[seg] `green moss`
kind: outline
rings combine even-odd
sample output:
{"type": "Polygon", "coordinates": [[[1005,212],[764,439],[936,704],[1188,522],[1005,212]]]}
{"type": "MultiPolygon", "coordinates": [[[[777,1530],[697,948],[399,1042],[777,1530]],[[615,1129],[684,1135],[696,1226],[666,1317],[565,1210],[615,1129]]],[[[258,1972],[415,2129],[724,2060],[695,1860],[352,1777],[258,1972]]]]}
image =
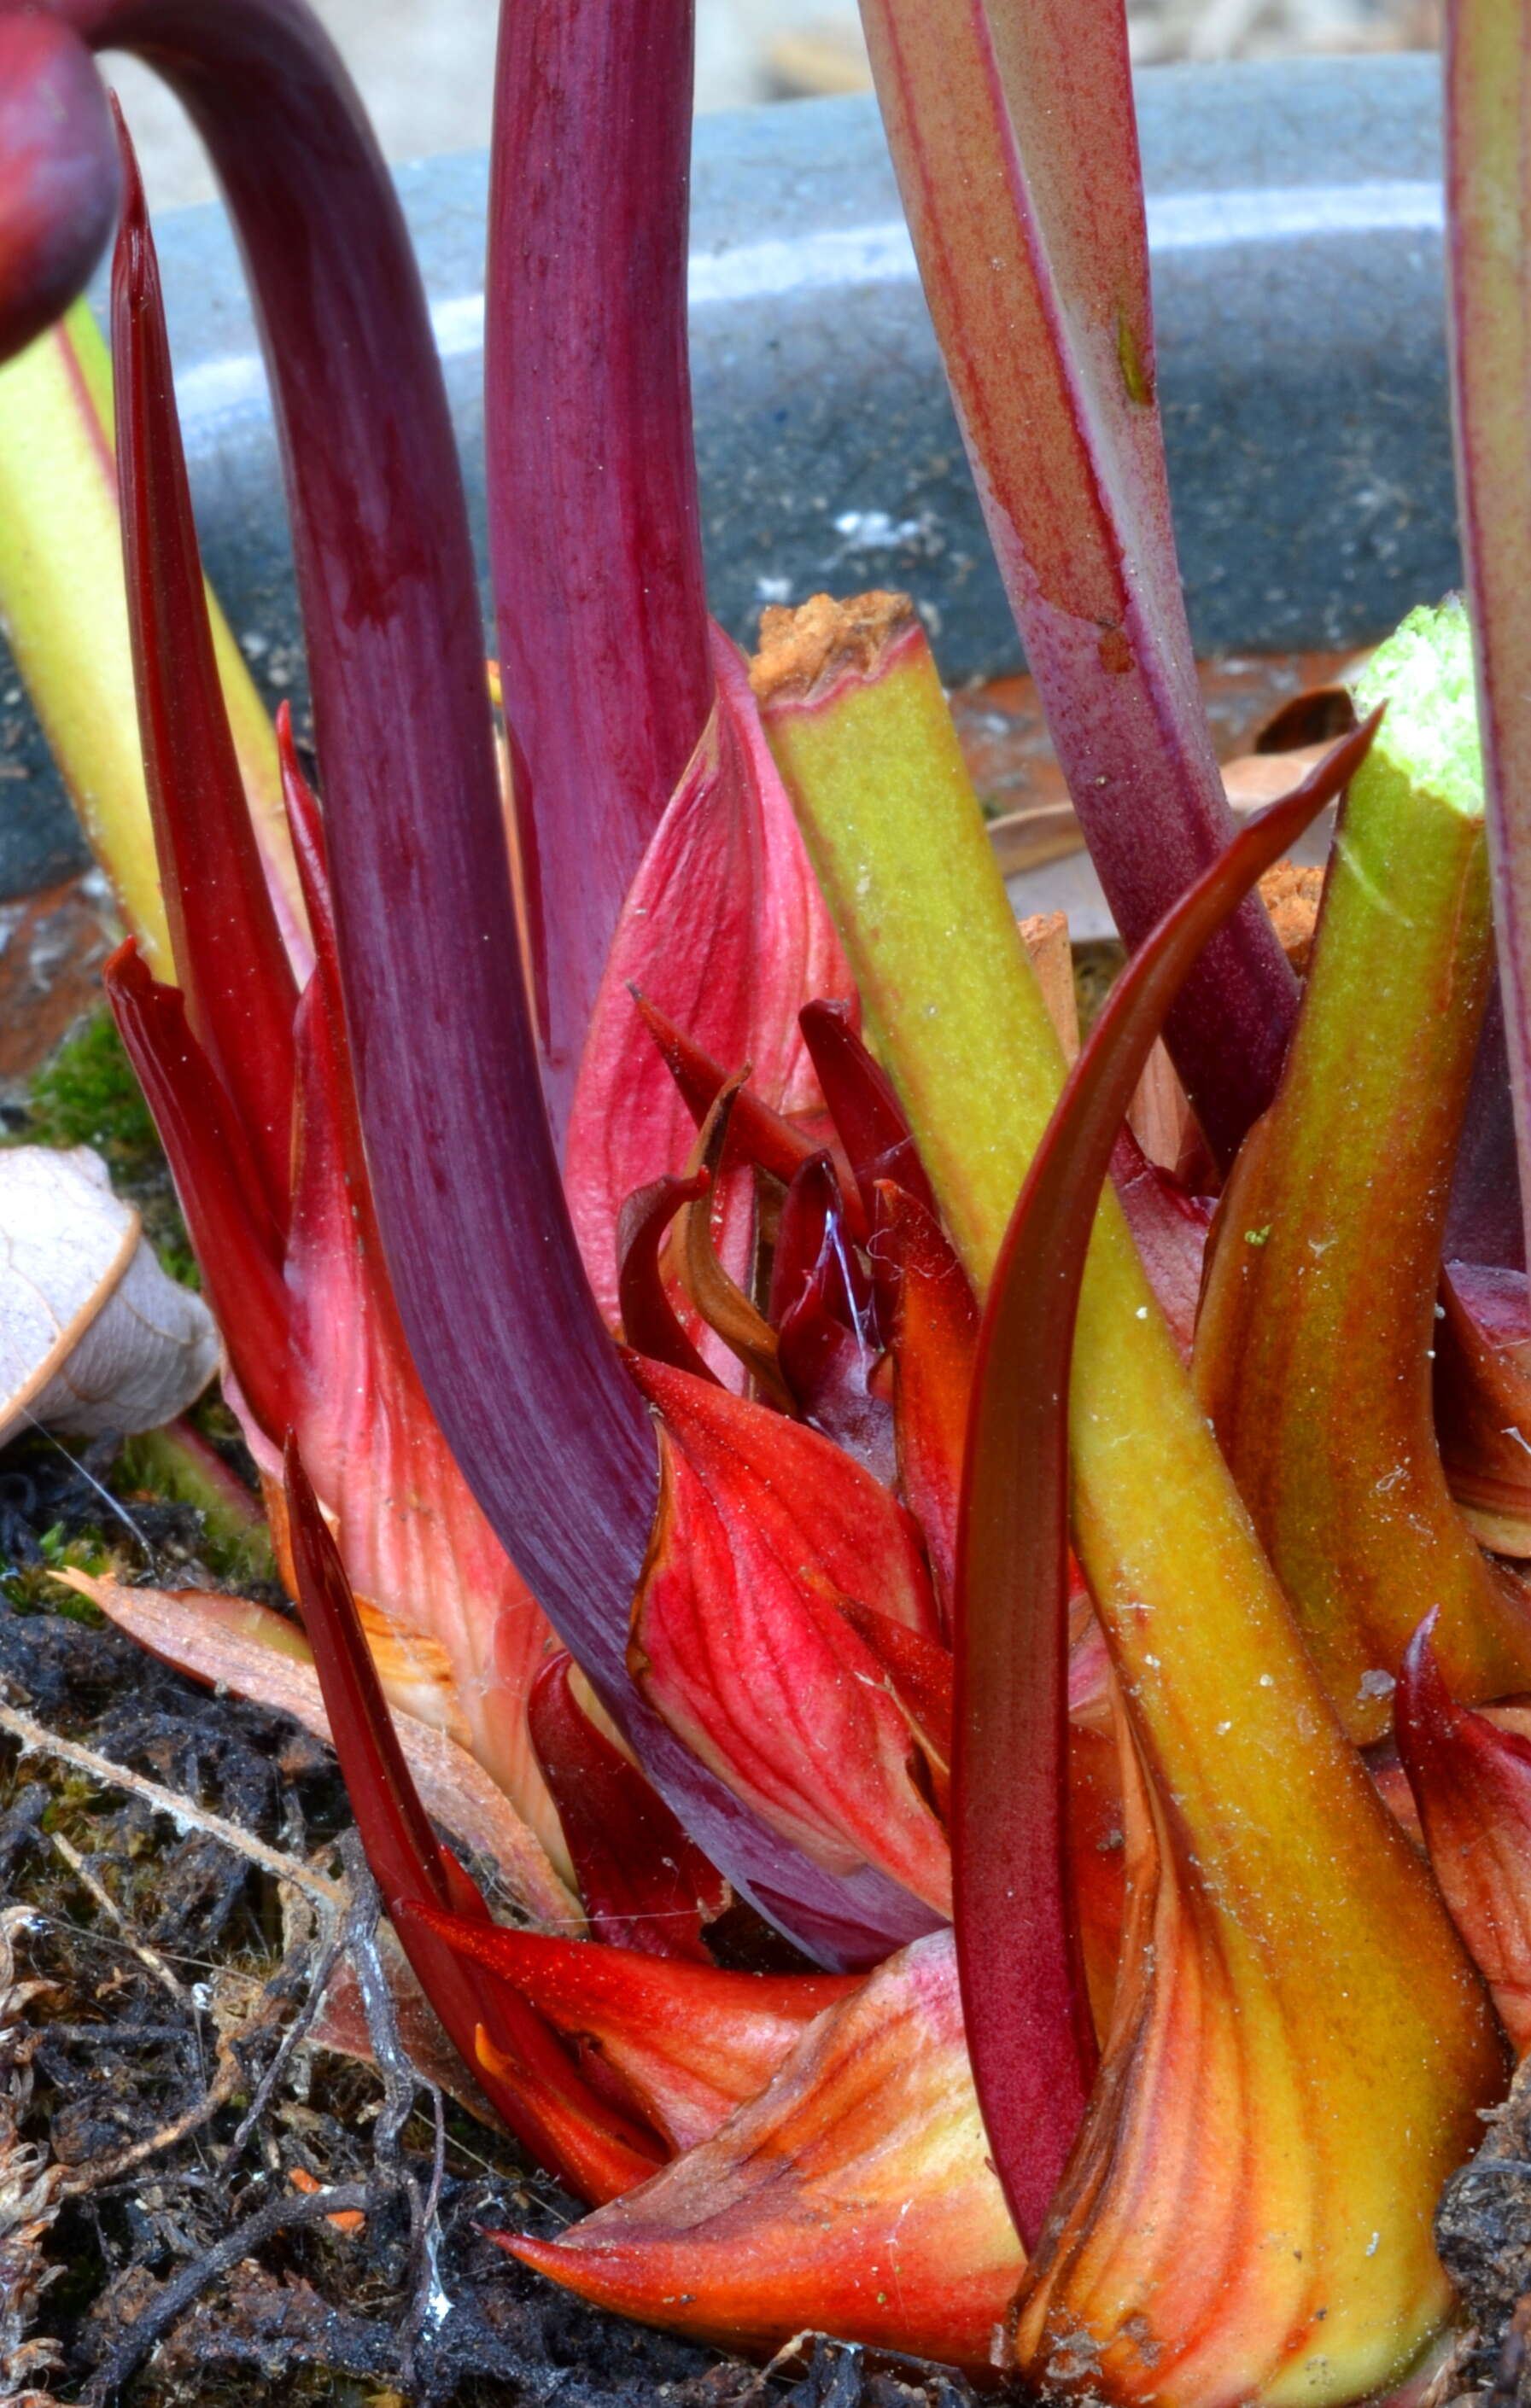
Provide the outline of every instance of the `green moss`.
{"type": "Polygon", "coordinates": [[[65,1536],[61,1524],[43,1533],[37,1542],[43,1561],[39,1565],[11,1565],[0,1570],[0,1598],[17,1612],[57,1615],[99,1627],[105,1619],[88,1599],[64,1587],[51,1575],[65,1568],[81,1570],[94,1577],[121,1576],[123,1567],[101,1531],[89,1528],[65,1536]]]}
{"type": "Polygon", "coordinates": [[[168,1274],[195,1288],[199,1281],[166,1160],[150,1112],[109,1013],[103,1009],[69,1037],[30,1083],[27,1124],[20,1140],[65,1147],[91,1145],[105,1160],[115,1189],[138,1209],[147,1234],[168,1274]]]}

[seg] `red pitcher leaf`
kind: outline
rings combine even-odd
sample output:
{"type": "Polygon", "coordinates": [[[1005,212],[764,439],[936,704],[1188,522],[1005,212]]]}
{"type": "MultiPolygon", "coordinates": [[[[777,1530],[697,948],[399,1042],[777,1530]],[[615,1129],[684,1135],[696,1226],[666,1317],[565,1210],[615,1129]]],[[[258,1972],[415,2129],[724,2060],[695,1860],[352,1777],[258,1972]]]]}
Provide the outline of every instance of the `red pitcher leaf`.
{"type": "Polygon", "coordinates": [[[803,1854],[844,1878],[864,1863],[883,1870],[940,1916],[949,1912],[949,1863],[945,1834],[914,1779],[915,1746],[906,1717],[893,1698],[876,1658],[837,1609],[839,1591],[801,1543],[796,1561],[776,1552],[785,1532],[758,1527],[741,1512],[737,1483],[722,1486],[703,1450],[701,1469],[667,1423],[663,1428],[661,1505],[635,1603],[629,1661],[636,1684],[686,1745],[803,1854]]]}
{"type": "Polygon", "coordinates": [[[1518,2056],[1531,2047],[1531,1740],[1453,1700],[1433,1647],[1435,1613],[1421,1624],[1405,1657],[1394,1701],[1398,1750],[1412,1790],[1432,1867],[1454,1922],[1484,1977],[1518,2056]]]}
{"type": "Polygon", "coordinates": [[[1367,664],[1358,690],[1388,713],[1349,785],[1300,1011],[1275,1100],[1244,1148],[1224,1189],[1197,1318],[1193,1374],[1197,1396],[1341,1720],[1358,1744],[1379,1738],[1388,1726],[1387,1687],[1423,1613],[1441,1608],[1437,1647],[1452,1688],[1473,1704],[1531,1687],[1531,1616],[1497,1578],[1453,1504],[1437,1445],[1431,1389],[1442,1246],[1452,1172],[1494,966],[1489,870],[1472,716],[1470,637],[1460,601],[1412,612],[1367,664]]]}
{"type": "Polygon", "coordinates": [[[711,2136],[734,2110],[763,2089],[813,2018],[861,1986],[849,1976],[736,1974],[709,1966],[667,1962],[638,1951],[472,1922],[423,1906],[416,1912],[446,1943],[512,1985],[566,2038],[590,2043],[675,2149],[686,2149],[711,2136]]]}
{"type": "Polygon", "coordinates": [[[937,1220],[904,1190],[884,1183],[877,1188],[874,1263],[886,1268],[895,1298],[890,1339],[900,1489],[923,1533],[945,1625],[949,1630],[955,1583],[960,1483],[979,1322],[974,1289],[937,1220]]]}
{"type": "Polygon", "coordinates": [[[627,2201],[585,2220],[552,2243],[499,2235],[507,2249],[587,2300],[695,2338],[763,2356],[806,2329],[925,2357],[993,2379],[996,2339],[1025,2262],[991,2169],[968,2069],[950,1936],[935,1934],[891,1957],[856,1994],[811,2025],[766,2090],[627,2201]]]}
{"type": "Polygon", "coordinates": [[[1524,400],[1531,352],[1531,280],[1523,237],[1531,170],[1524,130],[1531,94],[1531,40],[1523,12],[1492,0],[1450,0],[1442,22],[1449,308],[1448,342],[1456,453],[1458,512],[1476,662],[1479,725],[1487,803],[1498,970],[1518,1140],[1522,1224],[1531,1212],[1525,1103],[1531,1073],[1531,461],[1524,400]]]}
{"type": "Polygon", "coordinates": [[[935,1203],[906,1118],[889,1078],[860,1039],[847,1005],[817,997],[803,1008],[799,1022],[826,1102],[852,1167],[869,1226],[874,1219],[875,1188],[884,1180],[900,1186],[934,1216],[935,1203]]]}
{"type": "Polygon", "coordinates": [[[653,1955],[712,1962],[701,1935],[703,1927],[728,1905],[729,1888],[636,1767],[584,1713],[571,1684],[571,1658],[561,1655],[545,1665],[532,1685],[527,1710],[532,1743],[557,1810],[580,1892],[593,1929],[603,1942],[653,1955]]]}
{"type": "MultiPolygon", "coordinates": [[[[798,1011],[812,995],[851,993],[850,979],[758,722],[745,671],[732,646],[716,635],[713,653],[719,699],[707,740],[687,768],[643,861],[623,911],[598,997],[570,1124],[565,1177],[576,1229],[602,1309],[614,1320],[614,1235],[620,1205],[632,1191],[686,1162],[693,1122],[662,1056],[638,1045],[634,986],[703,1054],[729,1066],[751,1062],[755,1095],[772,1112],[786,1113],[817,1103],[817,1094],[797,1024],[798,1011]]],[[[748,1190],[740,1187],[731,1213],[744,1211],[748,1190]]],[[[735,1251],[725,1240],[723,1256],[732,1269],[735,1251]]]]}
{"type": "Polygon", "coordinates": [[[426,1631],[443,1651],[467,1723],[469,1744],[563,1870],[569,1865],[558,1820],[538,1767],[527,1723],[527,1695],[553,1639],[549,1627],[467,1486],[426,1402],[400,1328],[376,1232],[351,1092],[343,1030],[320,914],[314,923],[321,958],[297,1013],[298,1123],[292,1228],[285,1273],[292,1315],[293,1419],[311,1477],[332,1517],[354,1589],[392,1624],[426,1631]]]}
{"type": "MultiPolygon", "coordinates": [[[[917,258],[994,549],[1055,745],[1118,924],[1132,949],[1228,841],[1233,828],[1197,685],[1175,552],[1156,392],[1145,217],[1124,10],[1050,0],[998,9],[976,0],[866,0],[868,48],[917,258]]],[[[1257,896],[1208,947],[1171,1026],[1171,1048],[1219,1154],[1225,1162],[1272,1093],[1296,1003],[1295,983],[1257,896]]]]}
{"type": "Polygon", "coordinates": [[[940,1636],[929,1578],[917,1535],[906,1512],[873,1477],[818,1434],[749,1401],[629,1354],[629,1369],[672,1440],[701,1480],[733,1536],[775,1560],[783,1575],[811,1580],[821,1593],[855,1598],[892,1619],[933,1638],[940,1636]]]}
{"type": "MultiPolygon", "coordinates": [[[[135,1587],[71,1570],[59,1575],[148,1650],[192,1676],[289,1716],[327,1744],[334,1744],[311,1648],[302,1627],[263,1605],[221,1594],[135,1587]]],[[[398,1741],[427,1814],[456,1837],[469,1854],[493,1860],[510,1895],[527,1916],[560,1930],[578,1930],[582,1919],[577,1901],[557,1875],[540,1842],[481,1766],[447,1734],[414,1718],[380,1665],[379,1677],[393,1712],[398,1741]]]]}
{"type": "Polygon", "coordinates": [[[267,1210],[284,1229],[288,1208],[293,1103],[292,1021],[296,993],[252,824],[215,657],[177,415],[158,267],[136,162],[119,118],[126,199],[113,265],[112,320],[120,497],[139,724],[146,779],[178,982],[186,996],[190,1023],[231,1099],[256,1157],[267,1210]]]}
{"type": "Polygon", "coordinates": [[[1484,1545],[1504,1555],[1531,1556],[1531,1308],[1524,1271],[1454,1261],[1445,1267],[1435,1334],[1435,1413],[1442,1462],[1452,1496],[1484,1545]]]}
{"type": "Polygon", "coordinates": [[[227,1096],[188,1025],[181,991],[153,981],[130,939],[108,958],[102,979],[125,1049],[146,1096],[170,1166],[207,1293],[241,1390],[256,1421],[269,1438],[279,1437],[290,1418],[289,1311],[280,1271],[281,1238],[268,1211],[255,1163],[227,1096]]]}
{"type": "MultiPolygon", "coordinates": [[[[485,317],[487,497],[504,704],[515,754],[513,781],[554,1124],[561,1132],[603,962],[628,890],[670,796],[701,734],[712,695],[686,353],[686,237],[693,12],[689,0],[579,0],[506,14],[498,52],[485,317]]],[[[626,1185],[676,1166],[660,1159],[626,1185]]]]}
{"type": "Polygon", "coordinates": [[[663,1175],[624,1199],[616,1227],[618,1319],[626,1341],[638,1352],[711,1382],[715,1376],[694,1344],[669,1293],[661,1258],[662,1244],[679,1210],[707,1195],[712,1185],[711,1174],[703,1168],[690,1176],[663,1175]]]}
{"type": "MultiPolygon", "coordinates": [[[[977,2085],[1002,2181],[1023,2238],[1034,2243],[1080,2129],[1096,2066],[1069,1867],[1064,1756],[1066,1746],[1071,1443],[1070,1378],[1079,1298],[1099,1197],[1126,1111],[1166,1010],[1206,938],[1364,756],[1375,724],[1345,742],[1293,795],[1249,825],[1163,924],[1119,981],[1047,1125],[1011,1216],[982,1322],[964,1462],[955,1623],[958,1695],[953,1830],[960,1960],[977,2085]]],[[[1093,1506],[1085,1496],[1076,1510],[1087,1527],[1093,1506]]]]}
{"type": "Polygon", "coordinates": [[[291,1438],[285,1449],[289,1518],[302,1606],[330,1728],[371,1870],[414,1971],[458,2052],[479,2078],[497,2110],[542,2164],[583,2198],[607,2200],[646,2178],[657,2154],[637,2126],[618,2114],[584,2082],[562,2045],[519,1993],[483,1976],[402,1910],[420,1899],[488,1923],[482,1897],[432,1831],[366,1648],[346,1576],[291,1438]],[[490,2065],[477,2045],[482,2029],[498,2054],[490,2065]]]}

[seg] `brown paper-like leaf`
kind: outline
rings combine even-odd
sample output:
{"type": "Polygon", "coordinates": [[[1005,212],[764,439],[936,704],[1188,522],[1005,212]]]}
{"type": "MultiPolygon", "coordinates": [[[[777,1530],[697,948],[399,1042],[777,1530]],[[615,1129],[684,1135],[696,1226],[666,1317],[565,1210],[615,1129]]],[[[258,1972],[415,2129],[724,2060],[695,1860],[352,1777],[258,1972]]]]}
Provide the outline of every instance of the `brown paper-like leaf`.
{"type": "MultiPolygon", "coordinates": [[[[301,1629],[269,1609],[243,1599],[197,1591],[172,1592],[129,1586],[70,1570],[58,1575],[143,1646],[197,1680],[224,1684],[240,1696],[290,1716],[328,1744],[332,1737],[309,1645],[301,1629]]],[[[579,1933],[585,1923],[576,1901],[554,1870],[536,1838],[477,1761],[452,1738],[418,1720],[390,1697],[400,1742],[427,1813],[473,1853],[494,1859],[506,1890],[527,1915],[560,1930],[579,1933]]],[[[379,1666],[385,1691],[389,1673],[379,1666]]]]}
{"type": "Polygon", "coordinates": [[[0,1152],[0,1445],[30,1421],[79,1435],[149,1430],[175,1418],[198,1396],[218,1369],[218,1331],[202,1299],[163,1273],[132,1207],[112,1194],[105,1166],[93,1150],[26,1147],[0,1152]]]}

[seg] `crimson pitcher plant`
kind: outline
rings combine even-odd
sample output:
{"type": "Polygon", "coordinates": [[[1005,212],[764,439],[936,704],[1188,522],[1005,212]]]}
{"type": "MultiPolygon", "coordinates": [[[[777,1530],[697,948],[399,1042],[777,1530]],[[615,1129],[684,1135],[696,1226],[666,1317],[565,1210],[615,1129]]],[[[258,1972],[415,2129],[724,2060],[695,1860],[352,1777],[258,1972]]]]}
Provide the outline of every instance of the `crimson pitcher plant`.
{"type": "Polygon", "coordinates": [[[1169,523],[1124,8],[1046,0],[862,0],[878,93],[960,424],[1047,724],[1131,958],[1087,1045],[1032,968],[917,614],[888,594],[768,610],[750,662],[706,618],[685,343],[690,0],[515,0],[500,29],[486,287],[487,480],[498,631],[487,672],[463,494],[424,299],[393,191],[343,67],[300,0],[0,0],[0,601],[129,925],[106,989],[166,1147],[298,1621],[242,1599],[84,1584],[145,1645],[329,1731],[399,1942],[469,2071],[528,2152],[590,2211],[556,2239],[503,2245],[591,2301],[760,2355],[808,2329],[1066,2394],[1176,2408],[1361,2401],[1425,2368],[1452,2309],[1431,2220],[1531,2024],[1531,1347],[1514,1132],[1531,1143],[1523,795],[1531,753],[1531,282],[1517,247],[1531,119],[1531,32],[1506,0],[1448,7],[1453,357],[1470,599],[1416,610],[1356,680],[1357,725],[1267,814],[1236,829],[1202,712],[1169,523]],[[143,194],[90,53],[137,50],[178,93],[209,149],[241,241],[271,374],[313,690],[314,760],[262,729],[201,577],[143,194]],[[1313,956],[1299,985],[1258,896],[1261,874],[1341,799],[1313,956]],[[1202,1192],[1140,1151],[1126,1114],[1163,1031],[1202,1192]],[[121,520],[123,640],[82,643],[79,567],[121,520]],[[113,228],[110,380],[74,300],[113,228]],[[102,751],[132,684],[138,756],[102,751]]]}

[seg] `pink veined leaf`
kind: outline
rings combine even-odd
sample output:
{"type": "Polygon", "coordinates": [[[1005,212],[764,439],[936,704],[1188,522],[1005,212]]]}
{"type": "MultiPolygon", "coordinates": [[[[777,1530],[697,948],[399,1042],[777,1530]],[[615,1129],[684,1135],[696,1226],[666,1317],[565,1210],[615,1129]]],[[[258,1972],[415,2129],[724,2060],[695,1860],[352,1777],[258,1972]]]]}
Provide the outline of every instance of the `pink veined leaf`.
{"type": "Polygon", "coordinates": [[[629,1663],[637,1685],[687,1746],[809,1857],[844,1878],[869,1865],[899,1884],[936,1917],[947,1912],[949,1863],[945,1834],[919,1788],[912,1730],[871,1649],[838,1607],[848,1597],[932,1639],[935,1613],[917,1548],[898,1506],[861,1468],[811,1431],[680,1373],[634,1360],[633,1372],[660,1412],[663,1475],[659,1518],[634,1607],[629,1663]]]}
{"type": "MultiPolygon", "coordinates": [[[[565,1172],[576,1231],[602,1309],[615,1320],[614,1233],[622,1204],[634,1190],[685,1165],[695,1124],[662,1056],[643,1042],[632,989],[681,1029],[695,1047],[732,1070],[748,1062],[752,1093],[770,1110],[785,1115],[816,1105],[818,1092],[796,1020],[804,1002],[817,994],[851,995],[851,981],[776,770],[764,742],[744,666],[732,645],[714,634],[717,713],[667,810],[627,896],[594,1010],[569,1130],[565,1172]]],[[[753,1237],[753,1189],[746,1175],[728,1171],[720,1254],[735,1277],[744,1268],[753,1237]]]]}
{"type": "Polygon", "coordinates": [[[793,1974],[774,1976],[724,1971],[712,1966],[474,1922],[423,1906],[417,1915],[447,1945],[514,1986],[566,2039],[589,2044],[631,2095],[636,2107],[679,2150],[709,2138],[731,2113],[765,2086],[814,2017],[860,1986],[854,1978],[793,1974]]]}
{"type": "Polygon", "coordinates": [[[965,1453],[957,1586],[953,1846],[959,1959],[975,2073],[1000,2177],[1022,2236],[1034,2245],[1079,2126],[1097,2060],[1069,1870],[1066,1800],[1069,1375],[1078,1297],[1097,1202],[1120,1127],[1168,1009],[1208,937],[1350,774],[1371,740],[1378,715],[1333,750],[1295,792],[1248,825],[1139,950],[1115,988],[1066,1084],[1013,1212],[983,1317],[965,1453]]]}
{"type": "MultiPolygon", "coordinates": [[[[1131,949],[1227,843],[1232,826],[1200,698],[1175,558],[1154,379],[1146,232],[1123,8],[1055,0],[990,7],[982,0],[865,0],[863,14],[878,93],[925,286],[998,561],[1057,751],[1119,924],[1131,949]]],[[[1257,898],[1208,949],[1168,1027],[1173,1054],[1207,1135],[1225,1163],[1272,1094],[1295,1007],[1296,986],[1257,898]]]]}
{"type": "Polygon", "coordinates": [[[585,1714],[572,1692],[570,1657],[561,1655],[543,1666],[531,1690],[527,1715],[539,1763],[557,1807],[577,1882],[593,1930],[603,1942],[650,1955],[711,1964],[702,1925],[723,1912],[729,1901],[728,1886],[634,1765],[585,1714]]]}
{"type": "Polygon", "coordinates": [[[404,1340],[378,1240],[352,1089],[334,962],[322,916],[314,925],[320,957],[296,1012],[298,1108],[292,1226],[284,1268],[291,1310],[291,1419],[311,1480],[334,1520],[354,1589],[391,1623],[406,1651],[417,1630],[443,1650],[468,1726],[469,1744],[557,1864],[568,1862],[560,1824],[538,1766],[526,1714],[531,1684],[554,1641],[550,1627],[466,1484],[428,1405],[404,1340]]]}
{"type": "MultiPolygon", "coordinates": [[[[548,1091],[556,1130],[563,1131],[605,958],[634,874],[702,735],[713,702],[686,349],[687,194],[693,41],[693,0],[547,0],[504,12],[497,70],[486,303],[485,427],[490,546],[496,586],[500,659],[548,1091]]],[[[627,1186],[679,1166],[658,1158],[627,1186]]]]}
{"type": "Polygon", "coordinates": [[[994,2347],[1025,2263],[991,2166],[971,2085],[950,1934],[931,1935],[888,1960],[855,1993],[809,2026],[767,2088],[630,2200],[576,2224],[553,2243],[497,2235],[518,2257],[594,2302],[695,2337],[765,2355],[806,2329],[927,2357],[992,2380],[994,2347]]]}

